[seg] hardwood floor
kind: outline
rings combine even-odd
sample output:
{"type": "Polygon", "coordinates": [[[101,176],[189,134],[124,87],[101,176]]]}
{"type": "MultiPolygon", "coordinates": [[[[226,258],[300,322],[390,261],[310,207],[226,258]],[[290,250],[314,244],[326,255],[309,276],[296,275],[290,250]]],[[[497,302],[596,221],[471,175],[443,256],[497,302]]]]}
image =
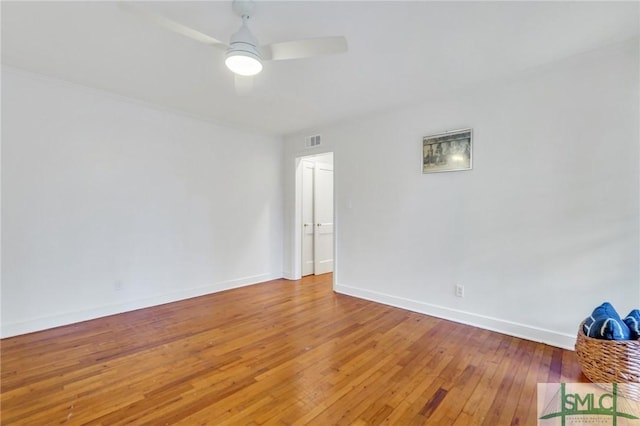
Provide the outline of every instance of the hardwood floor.
{"type": "Polygon", "coordinates": [[[330,274],[296,281],[279,280],[8,339],[1,340],[1,420],[3,425],[20,424],[216,424],[330,424],[536,425],[536,383],[585,381],[573,352],[333,293],[330,274]]]}

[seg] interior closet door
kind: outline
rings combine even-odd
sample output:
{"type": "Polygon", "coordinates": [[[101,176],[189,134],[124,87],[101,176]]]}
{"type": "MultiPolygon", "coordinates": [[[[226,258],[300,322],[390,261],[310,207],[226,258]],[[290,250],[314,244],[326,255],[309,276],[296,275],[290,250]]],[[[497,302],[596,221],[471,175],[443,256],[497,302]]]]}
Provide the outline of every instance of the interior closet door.
{"type": "Polygon", "coordinates": [[[324,163],[316,162],[314,170],[314,220],[315,224],[314,241],[314,274],[321,274],[333,271],[334,225],[333,210],[333,165],[324,163]]]}
{"type": "Polygon", "coordinates": [[[315,230],[314,213],[314,182],[315,166],[314,162],[306,160],[302,160],[302,257],[302,276],[310,275],[314,273],[314,234],[315,230]]]}
{"type": "Polygon", "coordinates": [[[302,170],[302,255],[302,276],[323,274],[333,271],[333,241],[334,235],[333,212],[333,164],[312,160],[301,160],[302,170]]]}

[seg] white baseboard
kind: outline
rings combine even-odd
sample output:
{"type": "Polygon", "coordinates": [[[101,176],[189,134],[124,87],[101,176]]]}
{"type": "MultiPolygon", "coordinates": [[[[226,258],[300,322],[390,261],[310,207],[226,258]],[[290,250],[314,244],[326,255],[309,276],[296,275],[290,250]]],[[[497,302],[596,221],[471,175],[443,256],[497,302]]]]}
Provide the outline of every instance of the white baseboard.
{"type": "Polygon", "coordinates": [[[528,325],[454,309],[408,299],[378,292],[336,283],[334,287],[335,292],[420,313],[456,322],[481,328],[512,336],[546,344],[573,351],[577,336],[565,334],[528,325]]]}
{"type": "Polygon", "coordinates": [[[268,273],[224,281],[213,284],[155,296],[141,299],[133,300],[115,304],[95,307],[89,309],[70,312],[50,316],[31,319],[26,321],[2,324],[0,328],[0,337],[5,338],[85,321],[107,316],[178,301],[240,287],[246,286],[276,279],[282,278],[281,273],[268,273]]]}

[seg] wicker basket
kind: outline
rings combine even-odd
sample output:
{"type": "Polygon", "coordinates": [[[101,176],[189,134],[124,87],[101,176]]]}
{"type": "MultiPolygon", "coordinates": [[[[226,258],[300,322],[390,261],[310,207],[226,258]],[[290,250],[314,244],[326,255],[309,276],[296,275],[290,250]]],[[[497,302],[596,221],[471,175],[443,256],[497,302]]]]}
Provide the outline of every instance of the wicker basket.
{"type": "Polygon", "coordinates": [[[577,356],[584,374],[592,383],[620,383],[619,389],[623,395],[640,402],[640,340],[607,340],[592,338],[585,335],[583,331],[583,324],[581,324],[578,333],[575,347],[577,356]]]}

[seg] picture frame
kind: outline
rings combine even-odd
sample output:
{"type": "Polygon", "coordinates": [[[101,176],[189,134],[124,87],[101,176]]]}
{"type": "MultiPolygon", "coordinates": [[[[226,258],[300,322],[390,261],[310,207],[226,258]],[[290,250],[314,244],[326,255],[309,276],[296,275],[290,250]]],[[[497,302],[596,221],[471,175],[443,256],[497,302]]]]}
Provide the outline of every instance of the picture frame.
{"type": "Polygon", "coordinates": [[[471,170],[473,165],[472,162],[473,140],[471,128],[450,131],[423,137],[422,166],[423,174],[441,172],[471,170]]]}

